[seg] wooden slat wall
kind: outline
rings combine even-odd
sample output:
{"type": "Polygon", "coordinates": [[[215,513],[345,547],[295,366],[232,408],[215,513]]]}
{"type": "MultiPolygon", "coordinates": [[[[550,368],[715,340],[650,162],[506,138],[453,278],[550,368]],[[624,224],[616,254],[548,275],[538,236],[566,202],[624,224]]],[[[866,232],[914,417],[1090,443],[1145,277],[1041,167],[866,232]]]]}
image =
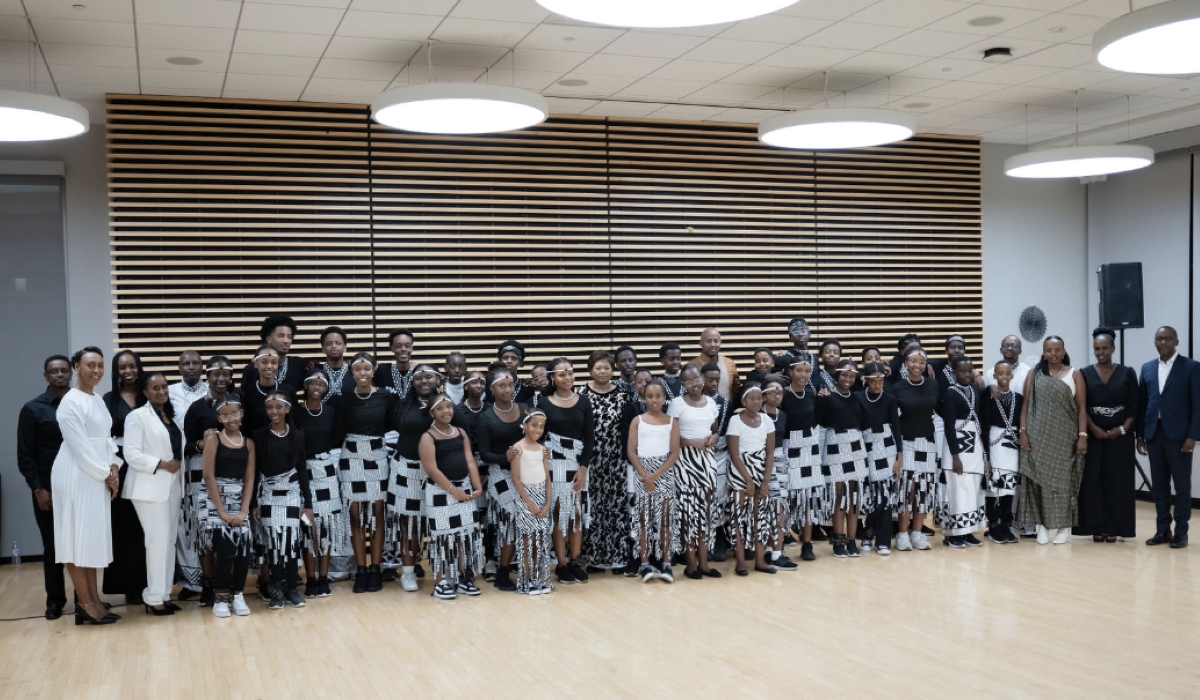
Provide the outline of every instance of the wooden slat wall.
{"type": "Polygon", "coordinates": [[[979,141],[968,137],[921,135],[901,145],[819,154],[766,148],[748,125],[559,116],[532,130],[480,137],[446,137],[399,133],[371,123],[362,105],[110,95],[108,105],[112,270],[119,346],[138,350],[149,366],[171,367],[183,348],[249,358],[262,316],[281,311],[293,314],[302,328],[294,352],[319,357],[316,334],[325,325],[340,324],[351,333],[351,349],[374,349],[385,355],[388,330],[405,325],[417,334],[416,360],[440,362],[451,348],[466,351],[472,368],[482,368],[499,341],[511,335],[528,344],[531,362],[565,354],[581,362],[590,350],[630,342],[653,368],[659,343],[676,339],[693,356],[701,328],[716,323],[723,331],[725,349],[745,368],[754,346],[786,346],[785,320],[802,313],[814,324],[814,338],[837,337],[854,353],[868,343],[890,348],[909,329],[934,339],[960,331],[974,350],[982,341],[982,258],[979,141]]]}

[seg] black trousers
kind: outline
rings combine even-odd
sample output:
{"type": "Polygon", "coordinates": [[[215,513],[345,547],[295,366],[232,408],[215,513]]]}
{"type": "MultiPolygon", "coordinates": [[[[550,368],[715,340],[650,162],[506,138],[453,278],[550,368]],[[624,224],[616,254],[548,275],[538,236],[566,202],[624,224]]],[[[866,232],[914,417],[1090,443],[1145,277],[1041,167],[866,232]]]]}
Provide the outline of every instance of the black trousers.
{"type": "Polygon", "coordinates": [[[147,586],[145,535],[136,511],[131,501],[118,496],[111,503],[111,519],[113,560],[105,570],[102,592],[111,595],[123,595],[141,600],[142,593],[147,586]]]}
{"type": "Polygon", "coordinates": [[[876,546],[883,545],[890,547],[893,534],[893,528],[894,526],[892,509],[886,505],[882,505],[876,507],[867,519],[866,526],[874,529],[875,542],[876,546]]]}
{"type": "Polygon", "coordinates": [[[1163,438],[1160,425],[1158,435],[1147,442],[1151,471],[1152,489],[1157,511],[1157,533],[1164,533],[1169,531],[1174,518],[1176,536],[1187,536],[1191,510],[1191,475],[1193,455],[1181,451],[1183,442],[1163,438]],[[1170,491],[1174,483],[1174,496],[1170,491]]]}
{"type": "Polygon", "coordinates": [[[214,588],[217,592],[243,591],[250,564],[250,554],[238,554],[236,544],[218,534],[213,537],[213,549],[215,557],[214,588]]]}
{"type": "Polygon", "coordinates": [[[998,497],[986,497],[985,502],[986,514],[989,526],[1011,527],[1014,517],[1014,511],[1013,507],[1014,499],[1014,495],[1007,495],[998,497]]]}
{"type": "Polygon", "coordinates": [[[54,520],[52,511],[42,511],[38,506],[36,497],[33,497],[33,507],[43,546],[43,564],[47,607],[54,605],[64,608],[66,603],[65,590],[65,572],[64,565],[56,562],[56,557],[54,537],[54,520]]]}
{"type": "Polygon", "coordinates": [[[298,570],[298,559],[294,558],[290,558],[274,563],[270,565],[270,577],[271,585],[278,588],[281,592],[286,593],[296,589],[299,581],[298,570]]]}
{"type": "Polygon", "coordinates": [[[1079,493],[1079,524],[1071,531],[1076,535],[1094,535],[1101,534],[1130,538],[1135,536],[1135,500],[1134,477],[1136,461],[1134,436],[1130,434],[1111,439],[1101,440],[1090,437],[1079,493]]]}

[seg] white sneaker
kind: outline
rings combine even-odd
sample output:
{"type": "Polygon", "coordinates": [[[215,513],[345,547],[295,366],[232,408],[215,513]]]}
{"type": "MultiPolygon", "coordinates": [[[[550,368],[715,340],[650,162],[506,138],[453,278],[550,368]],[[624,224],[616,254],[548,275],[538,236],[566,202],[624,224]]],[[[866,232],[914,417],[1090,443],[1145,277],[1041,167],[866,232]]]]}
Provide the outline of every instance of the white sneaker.
{"type": "Polygon", "coordinates": [[[1068,543],[1070,534],[1070,528],[1063,528],[1058,530],[1057,534],[1053,538],[1053,544],[1057,545],[1068,543]]]}
{"type": "Polygon", "coordinates": [[[912,546],[909,533],[903,532],[897,536],[896,549],[899,551],[912,551],[912,546]]]}
{"type": "Polygon", "coordinates": [[[861,541],[860,548],[862,552],[868,552],[872,551],[872,541],[868,539],[862,539],[861,541]]]}
{"type": "Polygon", "coordinates": [[[878,545],[875,550],[878,555],[882,556],[886,556],[890,555],[891,551],[890,547],[887,545],[878,545]]]}
{"type": "Polygon", "coordinates": [[[527,595],[533,596],[542,594],[544,591],[544,587],[538,583],[532,584],[527,592],[527,595]]]}
{"type": "Polygon", "coordinates": [[[913,549],[925,551],[933,549],[930,544],[929,544],[925,535],[919,532],[914,532],[910,537],[913,549]]]}
{"type": "Polygon", "coordinates": [[[418,590],[419,586],[415,572],[406,572],[401,574],[401,584],[404,591],[410,592],[414,592],[418,590]]]}
{"type": "Polygon", "coordinates": [[[1050,540],[1050,536],[1047,529],[1042,525],[1038,524],[1036,527],[1036,531],[1037,543],[1041,545],[1049,544],[1050,540]]]}
{"type": "Polygon", "coordinates": [[[241,616],[247,616],[251,614],[251,611],[245,602],[243,594],[235,594],[233,597],[232,607],[235,614],[241,616]]]}
{"type": "Polygon", "coordinates": [[[215,602],[212,608],[214,617],[219,618],[227,618],[231,616],[231,613],[229,603],[220,600],[219,602],[215,602]]]}

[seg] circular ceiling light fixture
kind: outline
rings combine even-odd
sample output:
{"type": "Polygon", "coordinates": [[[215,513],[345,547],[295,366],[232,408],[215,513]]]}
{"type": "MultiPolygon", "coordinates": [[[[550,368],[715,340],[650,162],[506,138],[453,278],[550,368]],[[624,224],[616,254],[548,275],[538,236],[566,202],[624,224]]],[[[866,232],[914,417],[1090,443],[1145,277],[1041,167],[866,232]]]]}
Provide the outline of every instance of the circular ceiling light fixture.
{"type": "Polygon", "coordinates": [[[400,130],[424,133],[451,134],[482,134],[517,130],[536,125],[545,120],[549,113],[548,103],[542,96],[519,88],[489,84],[465,83],[431,83],[406,86],[386,91],[372,102],[372,116],[377,122],[400,130]]]}
{"type": "Polygon", "coordinates": [[[1153,149],[1145,146],[1129,145],[1112,145],[1108,146],[1079,146],[1033,151],[1013,156],[1005,160],[1005,171],[1008,176],[1023,178],[1050,178],[1083,177],[1112,174],[1144,168],[1152,164],[1155,156],[1153,149]]]}
{"type": "Polygon", "coordinates": [[[68,138],[85,133],[89,128],[89,114],[86,108],[76,103],[54,96],[10,90],[0,90],[0,141],[7,142],[41,141],[68,138]]]}
{"type": "Polygon", "coordinates": [[[880,145],[904,140],[915,134],[915,119],[902,112],[884,109],[864,108],[826,108],[792,112],[764,120],[759,127],[759,139],[769,145],[785,148],[808,150],[858,148],[880,145]]]}
{"type": "Polygon", "coordinates": [[[800,0],[549,0],[536,0],[545,8],[557,14],[573,19],[598,24],[622,27],[656,28],[695,27],[737,21],[771,13],[794,4],[800,0]]]}
{"type": "Polygon", "coordinates": [[[1196,48],[1200,43],[1200,0],[1173,0],[1160,4],[1148,6],[1115,19],[1096,32],[1093,37],[1093,51],[1098,62],[1106,67],[1123,72],[1150,74],[1183,74],[1200,72],[1200,52],[1196,48]]]}

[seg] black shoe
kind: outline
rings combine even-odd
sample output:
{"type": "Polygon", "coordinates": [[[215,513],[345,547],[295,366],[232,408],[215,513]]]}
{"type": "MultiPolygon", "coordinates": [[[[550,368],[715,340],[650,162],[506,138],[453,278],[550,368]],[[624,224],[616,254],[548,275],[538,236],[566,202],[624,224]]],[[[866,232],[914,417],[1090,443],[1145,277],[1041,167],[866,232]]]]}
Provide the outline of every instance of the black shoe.
{"type": "Polygon", "coordinates": [[[167,607],[159,608],[154,607],[147,604],[143,603],[144,608],[147,614],[150,614],[154,616],[171,616],[175,614],[175,611],[167,607]]]}
{"type": "Polygon", "coordinates": [[[833,546],[833,556],[836,558],[848,558],[850,555],[848,551],[846,543],[839,540],[833,546]]]}
{"type": "Polygon", "coordinates": [[[368,591],[369,577],[367,567],[363,566],[358,566],[355,575],[355,580],[353,588],[353,593],[364,593],[368,591]]]}
{"type": "Polygon", "coordinates": [[[932,536],[936,533],[932,529],[927,526],[923,525],[921,529],[921,533],[927,536],[932,536]]]}
{"type": "Polygon", "coordinates": [[[497,590],[507,592],[516,591],[516,586],[510,577],[510,571],[511,567],[503,566],[498,566],[496,572],[493,583],[497,590]]]}
{"type": "Polygon", "coordinates": [[[708,571],[700,571],[701,575],[708,578],[721,578],[722,574],[718,570],[710,568],[708,571]]]}
{"type": "Polygon", "coordinates": [[[636,559],[631,559],[624,568],[622,572],[625,577],[636,577],[639,575],[640,567],[640,562],[636,559]]]}
{"type": "Polygon", "coordinates": [[[202,587],[199,597],[199,607],[204,608],[211,608],[215,601],[215,589],[211,586],[202,587]]]}
{"type": "Polygon", "coordinates": [[[674,555],[672,562],[674,565],[685,566],[687,565],[686,553],[680,552],[674,555]]]}
{"type": "Polygon", "coordinates": [[[951,548],[960,549],[966,548],[967,545],[960,536],[948,536],[943,539],[944,544],[951,548]]]}
{"type": "Polygon", "coordinates": [[[168,609],[177,612],[181,611],[183,609],[169,600],[164,602],[164,606],[168,609]]]}
{"type": "Polygon", "coordinates": [[[771,563],[780,571],[794,571],[798,569],[798,565],[788,557],[786,555],[782,555],[771,563]]]}
{"type": "Polygon", "coordinates": [[[269,600],[267,605],[268,609],[274,611],[283,609],[285,605],[285,600],[282,592],[276,591],[272,591],[272,595],[269,600]]]}
{"type": "Polygon", "coordinates": [[[989,527],[986,533],[986,537],[995,544],[1005,544],[1009,543],[1000,526],[992,526],[994,527],[989,527]]]}
{"type": "Polygon", "coordinates": [[[800,557],[802,561],[814,561],[816,557],[813,550],[812,542],[804,542],[802,545],[802,551],[800,557]]]}
{"type": "Polygon", "coordinates": [[[293,589],[284,594],[284,598],[292,608],[297,608],[306,607],[306,602],[303,596],[299,594],[298,590],[293,588],[293,589]]]}
{"type": "Polygon", "coordinates": [[[319,582],[319,586],[318,597],[330,597],[332,593],[330,586],[330,579],[327,577],[322,577],[319,582]]]}
{"type": "Polygon", "coordinates": [[[568,566],[573,577],[580,583],[588,583],[589,577],[587,573],[575,562],[571,562],[568,566]]]}
{"type": "Polygon", "coordinates": [[[1145,544],[1149,546],[1155,546],[1165,544],[1170,544],[1172,540],[1170,531],[1168,531],[1158,533],[1154,536],[1146,541],[1145,544]]]}
{"type": "Polygon", "coordinates": [[[1175,549],[1179,549],[1186,548],[1188,544],[1188,535],[1177,535],[1172,540],[1170,544],[1170,548],[1175,549]]]}
{"type": "Polygon", "coordinates": [[[382,590],[383,576],[379,566],[373,565],[368,568],[367,577],[367,592],[377,592],[382,590]]]}
{"type": "Polygon", "coordinates": [[[586,569],[586,574],[596,574],[603,573],[604,569],[597,567],[589,565],[586,569]]]}
{"type": "Polygon", "coordinates": [[[979,547],[983,544],[980,540],[975,537],[973,533],[969,533],[962,536],[961,539],[968,547],[979,547]]]}
{"type": "Polygon", "coordinates": [[[75,625],[91,624],[92,625],[105,625],[115,623],[118,618],[111,615],[107,615],[99,619],[94,618],[90,615],[80,606],[76,606],[75,611],[75,625]]]}
{"type": "Polygon", "coordinates": [[[698,570],[690,571],[690,572],[685,570],[684,575],[688,578],[694,580],[700,580],[703,578],[703,574],[698,570]]]}
{"type": "Polygon", "coordinates": [[[198,596],[201,593],[188,588],[181,588],[180,592],[177,598],[182,601],[186,601],[198,596]]]}
{"type": "Polygon", "coordinates": [[[395,569],[390,568],[382,570],[382,582],[390,582],[395,581],[398,577],[395,569]]]}
{"type": "Polygon", "coordinates": [[[861,551],[856,543],[853,539],[848,539],[845,544],[847,552],[850,557],[861,557],[861,551]]]}
{"type": "Polygon", "coordinates": [[[304,597],[309,598],[314,598],[318,596],[320,592],[320,582],[315,578],[307,578],[304,597]]]}
{"type": "Polygon", "coordinates": [[[421,565],[418,562],[414,567],[414,572],[418,578],[425,578],[426,573],[421,565]]]}
{"type": "Polygon", "coordinates": [[[578,583],[572,572],[570,567],[566,565],[560,565],[556,567],[556,577],[559,583],[566,585],[578,583]]]}
{"type": "Polygon", "coordinates": [[[63,606],[58,604],[51,604],[47,606],[45,613],[45,618],[48,620],[55,620],[60,618],[63,614],[63,606]]]}
{"type": "Polygon", "coordinates": [[[793,546],[797,544],[795,537],[789,532],[784,536],[783,545],[784,547],[793,546]]]}

